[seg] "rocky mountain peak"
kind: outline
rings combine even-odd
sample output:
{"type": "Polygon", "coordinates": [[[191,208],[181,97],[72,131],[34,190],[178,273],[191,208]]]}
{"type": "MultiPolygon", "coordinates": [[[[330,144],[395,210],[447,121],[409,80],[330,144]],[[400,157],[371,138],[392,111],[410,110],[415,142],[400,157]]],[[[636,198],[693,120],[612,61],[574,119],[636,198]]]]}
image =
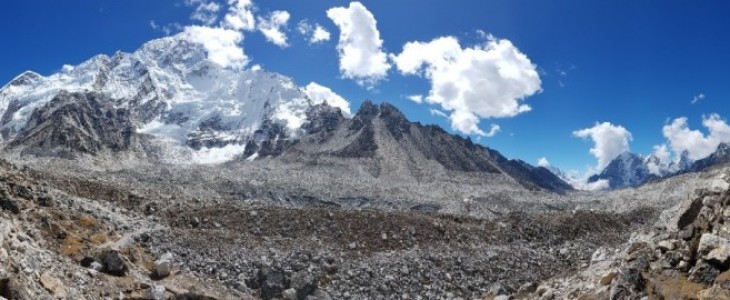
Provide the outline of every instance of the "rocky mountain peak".
{"type": "Polygon", "coordinates": [[[643,184],[653,179],[657,178],[647,165],[647,161],[637,154],[628,151],[624,151],[611,161],[600,173],[590,177],[587,182],[595,182],[599,180],[608,180],[610,188],[618,188],[635,187],[643,184]]]}
{"type": "Polygon", "coordinates": [[[129,120],[129,112],[125,109],[117,109],[109,105],[109,100],[104,94],[96,92],[70,92],[62,90],[44,107],[34,111],[30,117],[27,126],[10,142],[10,147],[22,149],[24,154],[45,155],[55,155],[65,157],[73,157],[75,153],[96,154],[104,151],[115,152],[128,151],[139,146],[139,142],[133,126],[129,120]]]}
{"type": "Polygon", "coordinates": [[[30,85],[36,82],[42,78],[43,78],[43,76],[35,72],[31,71],[25,71],[12,80],[8,85],[11,86],[19,86],[30,85]]]}

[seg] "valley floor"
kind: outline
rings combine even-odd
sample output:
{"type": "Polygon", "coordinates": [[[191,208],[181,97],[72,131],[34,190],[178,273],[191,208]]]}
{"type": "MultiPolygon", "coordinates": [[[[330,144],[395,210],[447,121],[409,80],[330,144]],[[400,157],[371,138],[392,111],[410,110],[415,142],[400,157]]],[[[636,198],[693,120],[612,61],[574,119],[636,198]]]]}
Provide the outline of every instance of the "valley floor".
{"type": "MultiPolygon", "coordinates": [[[[660,217],[662,206],[679,202],[671,199],[634,205],[631,209],[615,209],[602,201],[609,198],[625,200],[638,191],[630,190],[604,194],[574,194],[563,196],[563,203],[572,203],[572,208],[518,211],[492,204],[489,209],[500,213],[477,216],[468,213],[448,213],[414,210],[290,205],[263,200],[259,201],[194,197],[171,182],[156,184],[152,181],[139,181],[117,174],[105,178],[102,172],[60,173],[37,164],[19,168],[4,162],[0,167],[3,209],[0,213],[0,296],[10,299],[258,299],[478,299],[510,294],[516,295],[533,293],[540,283],[552,278],[569,276],[591,268],[591,258],[597,249],[621,247],[635,231],[651,227],[660,217]],[[157,274],[166,262],[172,266],[170,274],[157,274]],[[134,191],[126,187],[139,185],[134,191]]],[[[701,175],[692,175],[691,180],[657,184],[642,193],[674,197],[701,183],[701,175]]]]}

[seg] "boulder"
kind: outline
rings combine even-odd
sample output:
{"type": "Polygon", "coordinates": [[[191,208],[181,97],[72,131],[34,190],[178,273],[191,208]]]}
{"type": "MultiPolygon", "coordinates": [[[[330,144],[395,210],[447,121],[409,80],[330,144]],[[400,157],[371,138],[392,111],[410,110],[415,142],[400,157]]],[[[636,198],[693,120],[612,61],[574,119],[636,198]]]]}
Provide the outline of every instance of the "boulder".
{"type": "Polygon", "coordinates": [[[730,300],[730,291],[724,289],[716,286],[713,286],[713,287],[703,290],[698,293],[698,296],[699,300],[730,300]]]}
{"type": "Polygon", "coordinates": [[[9,211],[14,214],[19,214],[20,212],[20,208],[14,200],[7,198],[3,198],[5,199],[0,199],[0,207],[1,209],[9,211]]]}
{"type": "Polygon", "coordinates": [[[261,298],[265,300],[281,297],[282,293],[284,289],[285,280],[284,275],[281,271],[275,270],[269,270],[264,273],[263,283],[261,286],[261,298]]]}
{"type": "Polygon", "coordinates": [[[680,204],[677,223],[677,229],[681,230],[692,224],[696,219],[700,212],[703,206],[701,198],[695,198],[695,199],[684,201],[680,204]]]}
{"type": "Polygon", "coordinates": [[[166,287],[162,285],[153,285],[148,288],[146,292],[146,299],[155,300],[162,300],[166,299],[165,297],[166,287]]]}
{"type": "Polygon", "coordinates": [[[706,233],[701,236],[698,251],[699,257],[715,265],[726,265],[730,257],[730,240],[720,237],[710,233],[706,233]]]}
{"type": "Polygon", "coordinates": [[[672,241],[668,240],[662,240],[664,241],[659,241],[657,244],[657,248],[661,250],[663,252],[670,251],[675,249],[674,243],[672,241]]]}
{"type": "Polygon", "coordinates": [[[115,250],[104,250],[97,255],[97,259],[103,267],[102,272],[110,275],[117,276],[125,276],[127,272],[128,268],[125,262],[123,257],[119,251],[115,250]]]}
{"type": "Polygon", "coordinates": [[[282,298],[286,300],[296,300],[297,298],[297,293],[295,289],[291,288],[290,289],[284,290],[282,294],[282,298]]]}
{"type": "Polygon", "coordinates": [[[44,272],[40,277],[39,280],[42,286],[47,290],[52,293],[55,298],[59,299],[63,299],[67,297],[67,294],[63,282],[57,278],[53,276],[48,272],[44,272]]]}
{"type": "Polygon", "coordinates": [[[300,300],[304,299],[315,291],[317,287],[317,279],[312,273],[305,271],[300,271],[292,274],[290,281],[290,287],[296,290],[296,299],[300,300]]]}
{"type": "Polygon", "coordinates": [[[718,178],[713,180],[710,186],[710,191],[714,193],[721,193],[726,190],[730,189],[730,183],[722,179],[718,178]]]}
{"type": "Polygon", "coordinates": [[[720,272],[715,268],[706,262],[702,260],[698,260],[695,266],[690,270],[689,275],[689,280],[693,282],[701,283],[707,285],[712,285],[720,272]]]}
{"type": "Polygon", "coordinates": [[[161,258],[154,262],[154,271],[155,275],[161,278],[167,277],[170,273],[172,268],[172,254],[168,252],[164,254],[160,257],[161,258]]]}
{"type": "Polygon", "coordinates": [[[49,207],[53,206],[53,198],[49,195],[43,195],[39,197],[38,196],[37,201],[38,205],[45,207],[49,207]]]}
{"type": "Polygon", "coordinates": [[[618,274],[619,273],[615,271],[611,271],[602,276],[599,282],[601,286],[607,286],[611,284],[611,283],[618,274]]]}
{"type": "Polygon", "coordinates": [[[646,281],[643,277],[640,270],[633,268],[622,268],[619,272],[611,284],[610,293],[610,299],[640,299],[643,291],[646,281]]]}

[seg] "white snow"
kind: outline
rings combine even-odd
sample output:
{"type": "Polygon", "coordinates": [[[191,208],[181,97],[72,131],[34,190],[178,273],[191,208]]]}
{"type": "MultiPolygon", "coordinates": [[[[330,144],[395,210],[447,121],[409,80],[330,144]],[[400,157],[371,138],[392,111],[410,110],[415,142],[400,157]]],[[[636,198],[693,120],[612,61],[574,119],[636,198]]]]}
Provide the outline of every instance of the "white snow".
{"type": "MultiPolygon", "coordinates": [[[[20,107],[11,113],[10,121],[0,127],[12,136],[21,130],[35,109],[43,106],[62,90],[73,92],[97,91],[114,98],[112,106],[143,111],[147,109],[140,106],[149,103],[152,108],[162,104],[163,111],[149,119],[134,119],[138,132],[174,140],[182,145],[193,136],[222,139],[237,144],[243,144],[252,138],[255,132],[267,119],[285,126],[288,136],[296,136],[305,122],[307,110],[314,105],[326,101],[331,105],[340,107],[345,115],[349,115],[349,103],[329,89],[317,84],[314,90],[312,83],[305,88],[298,87],[293,80],[284,76],[263,70],[258,66],[245,70],[224,67],[210,59],[207,47],[183,33],[151,41],[132,53],[117,52],[114,56],[98,55],[76,66],[64,66],[61,72],[45,77],[29,72],[19,75],[33,78],[22,85],[5,85],[0,91],[0,116],[4,115],[10,107],[20,107]],[[200,124],[213,124],[207,127],[200,124]]],[[[205,149],[198,152],[196,159],[201,162],[218,161],[231,158],[241,151],[240,147],[227,146],[220,149],[205,149]]]]}
{"type": "Polygon", "coordinates": [[[192,153],[192,162],[199,164],[216,164],[221,163],[232,160],[238,156],[244,153],[245,149],[245,144],[230,144],[220,148],[203,148],[199,150],[192,153]]]}

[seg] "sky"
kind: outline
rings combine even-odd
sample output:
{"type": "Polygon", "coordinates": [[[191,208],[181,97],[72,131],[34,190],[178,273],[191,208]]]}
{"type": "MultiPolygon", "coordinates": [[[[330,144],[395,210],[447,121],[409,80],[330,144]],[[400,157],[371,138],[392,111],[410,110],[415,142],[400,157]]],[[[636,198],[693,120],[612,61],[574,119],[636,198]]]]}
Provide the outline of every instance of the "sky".
{"type": "Polygon", "coordinates": [[[0,31],[5,40],[0,50],[0,85],[29,69],[46,76],[59,71],[65,64],[76,65],[98,54],[112,55],[117,51],[132,52],[149,40],[185,32],[210,46],[210,59],[233,68],[259,67],[291,77],[302,87],[312,82],[328,87],[349,101],[354,112],[365,99],[395,104],[413,121],[437,125],[497,150],[510,158],[518,158],[533,164],[550,164],[580,176],[599,170],[622,151],[629,150],[643,155],[656,154],[667,162],[686,149],[694,160],[707,155],[721,142],[730,141],[730,128],[724,119],[730,115],[726,102],[730,97],[726,73],[730,68],[730,21],[730,1],[533,1],[529,0],[465,1],[388,1],[194,0],[117,0],[83,1],[38,0],[34,1],[9,1],[0,12],[0,31]]]}

